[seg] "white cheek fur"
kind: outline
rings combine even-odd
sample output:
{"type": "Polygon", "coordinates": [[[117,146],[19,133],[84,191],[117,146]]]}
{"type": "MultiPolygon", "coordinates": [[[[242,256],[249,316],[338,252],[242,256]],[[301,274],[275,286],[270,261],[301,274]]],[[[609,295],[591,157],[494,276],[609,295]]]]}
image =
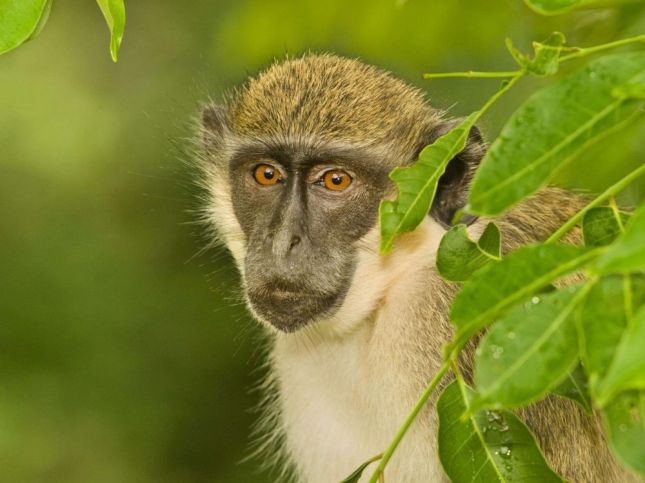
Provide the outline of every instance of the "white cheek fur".
{"type": "Polygon", "coordinates": [[[379,250],[380,235],[378,226],[373,227],[367,235],[357,242],[358,258],[356,270],[352,281],[360,281],[360,285],[356,283],[352,284],[338,312],[328,319],[315,323],[310,329],[322,335],[341,337],[351,332],[366,319],[382,303],[393,294],[391,288],[399,286],[398,290],[405,290],[405,285],[420,283],[408,274],[415,274],[414,266],[434,264],[439,243],[445,231],[438,223],[428,216],[415,232],[402,235],[395,241],[395,249],[387,255],[380,255],[379,250]]]}

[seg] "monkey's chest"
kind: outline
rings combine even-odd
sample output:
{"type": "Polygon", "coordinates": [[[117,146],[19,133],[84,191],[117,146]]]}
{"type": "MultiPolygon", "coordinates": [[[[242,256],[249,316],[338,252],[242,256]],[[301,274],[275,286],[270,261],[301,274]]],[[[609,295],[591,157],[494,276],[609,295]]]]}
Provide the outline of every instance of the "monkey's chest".
{"type": "MultiPolygon", "coordinates": [[[[280,392],[282,426],[289,455],[305,482],[322,482],[339,481],[348,475],[364,461],[382,452],[388,445],[413,404],[416,395],[409,394],[404,375],[388,377],[393,373],[386,360],[372,357],[367,344],[361,344],[361,334],[356,335],[357,340],[345,340],[335,344],[308,345],[277,344],[274,353],[275,368],[280,392]]],[[[422,417],[420,422],[414,426],[388,467],[389,480],[398,482],[441,481],[439,464],[435,457],[432,419],[422,417]]]]}

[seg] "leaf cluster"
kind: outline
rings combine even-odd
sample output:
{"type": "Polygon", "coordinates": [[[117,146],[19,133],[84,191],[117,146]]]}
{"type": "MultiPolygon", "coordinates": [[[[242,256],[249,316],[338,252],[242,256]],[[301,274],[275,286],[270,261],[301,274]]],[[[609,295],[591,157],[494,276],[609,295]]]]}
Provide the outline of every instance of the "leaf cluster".
{"type": "MultiPolygon", "coordinates": [[[[451,307],[450,317],[456,333],[445,349],[443,368],[431,382],[381,460],[370,481],[377,482],[401,438],[450,366],[457,380],[445,388],[438,400],[439,432],[439,456],[447,475],[455,482],[488,481],[562,481],[548,465],[529,429],[511,411],[551,395],[572,399],[591,417],[594,408],[602,414],[610,446],[623,464],[633,471],[645,474],[645,359],[642,349],[645,345],[645,205],[631,213],[618,209],[613,196],[645,172],[642,165],[594,199],[543,243],[529,245],[501,255],[501,234],[493,220],[550,182],[554,175],[575,156],[642,114],[645,83],[645,51],[602,56],[532,94],[510,117],[482,161],[473,182],[465,212],[490,219],[479,236],[460,223],[448,231],[440,242],[436,263],[438,272],[448,281],[462,284],[451,307]],[[484,330],[474,360],[474,388],[467,387],[456,364],[463,346],[484,330]],[[557,240],[580,224],[585,246],[564,245],[557,240]],[[573,277],[579,280],[573,285],[564,282],[573,277]]],[[[464,148],[469,131],[492,104],[521,78],[531,75],[546,77],[554,75],[562,62],[631,42],[643,42],[643,36],[585,49],[565,46],[565,36],[556,32],[543,42],[533,43],[533,56],[522,54],[508,41],[508,49],[520,68],[516,72],[455,74],[464,77],[507,77],[501,88],[480,108],[422,152],[416,164],[394,170],[391,175],[400,195],[381,204],[382,253],[389,252],[399,233],[414,230],[430,211],[438,181],[450,160],[464,148]]]]}
{"type": "MultiPolygon", "coordinates": [[[[0,54],[7,52],[36,37],[41,31],[48,19],[53,0],[0,0],[0,54]]],[[[110,52],[113,62],[117,61],[118,53],[123,37],[125,25],[125,11],[124,0],[96,0],[99,7],[104,17],[110,32],[110,52]]]]}

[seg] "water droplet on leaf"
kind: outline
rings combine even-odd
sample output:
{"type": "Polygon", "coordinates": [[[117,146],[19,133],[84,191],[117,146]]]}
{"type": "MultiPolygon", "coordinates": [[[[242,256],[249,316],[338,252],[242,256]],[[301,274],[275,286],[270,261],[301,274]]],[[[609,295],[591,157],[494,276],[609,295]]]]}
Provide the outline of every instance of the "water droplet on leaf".
{"type": "Polygon", "coordinates": [[[494,360],[495,359],[499,359],[503,353],[504,352],[504,348],[500,346],[495,345],[491,345],[491,354],[494,360]]]}

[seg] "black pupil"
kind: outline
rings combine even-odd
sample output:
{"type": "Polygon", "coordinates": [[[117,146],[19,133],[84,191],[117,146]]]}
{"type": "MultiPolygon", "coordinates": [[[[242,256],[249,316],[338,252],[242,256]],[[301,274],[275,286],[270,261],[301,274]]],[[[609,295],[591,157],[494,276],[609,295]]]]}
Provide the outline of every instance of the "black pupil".
{"type": "Polygon", "coordinates": [[[270,168],[265,168],[263,176],[264,174],[265,179],[270,180],[274,178],[275,174],[274,170],[270,168]]]}
{"type": "Polygon", "coordinates": [[[338,174],[334,174],[333,176],[332,174],[332,180],[331,180],[334,185],[339,185],[341,184],[343,180],[342,175],[338,174]]]}

